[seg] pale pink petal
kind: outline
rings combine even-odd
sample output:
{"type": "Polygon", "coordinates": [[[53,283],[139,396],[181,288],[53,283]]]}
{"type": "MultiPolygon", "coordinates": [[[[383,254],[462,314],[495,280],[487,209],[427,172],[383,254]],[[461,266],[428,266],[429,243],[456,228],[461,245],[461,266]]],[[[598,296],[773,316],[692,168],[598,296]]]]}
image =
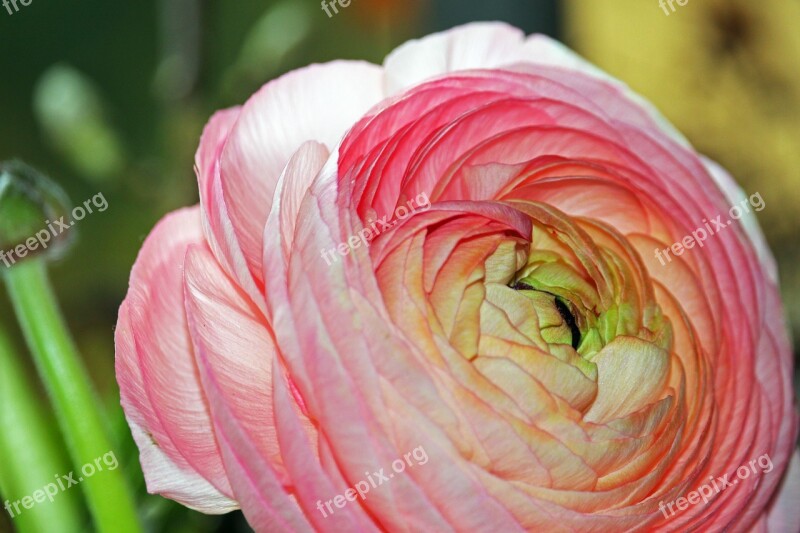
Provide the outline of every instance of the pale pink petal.
{"type": "Polygon", "coordinates": [[[738,205],[743,209],[745,205],[747,209],[738,221],[743,227],[758,255],[761,265],[769,280],[774,283],[778,283],[778,274],[776,262],[760,227],[755,212],[755,208],[763,209],[766,205],[757,190],[751,194],[752,200],[736,182],[725,169],[713,160],[703,157],[703,163],[711,176],[722,191],[731,207],[738,205]]]}
{"type": "Polygon", "coordinates": [[[418,40],[408,41],[389,54],[384,63],[386,71],[386,93],[391,95],[439,75],[460,70],[488,68],[511,64],[524,59],[523,45],[525,41],[525,34],[517,28],[501,23],[472,23],[443,32],[430,35],[418,40]]]}
{"type": "Polygon", "coordinates": [[[260,311],[247,296],[222,270],[209,250],[201,246],[192,246],[187,253],[185,267],[185,294],[186,310],[195,353],[204,355],[196,363],[201,367],[207,367],[206,371],[214,375],[216,387],[206,390],[206,395],[219,394],[219,401],[226,404],[261,456],[269,460],[278,472],[282,472],[282,461],[278,447],[273,406],[271,401],[273,383],[272,362],[277,353],[271,328],[260,311]]]}
{"type": "Polygon", "coordinates": [[[223,459],[234,493],[251,525],[258,531],[311,531],[310,526],[286,490],[289,482],[282,465],[277,439],[272,401],[272,361],[276,355],[272,335],[259,311],[219,268],[210,252],[202,246],[191,246],[186,257],[186,305],[195,353],[213,418],[213,427],[219,441],[223,459]]]}
{"type": "Polygon", "coordinates": [[[189,245],[202,242],[199,208],[195,207],[172,213],[159,223],[145,242],[132,272],[129,292],[122,306],[116,334],[116,369],[121,392],[121,402],[141,450],[142,465],[149,489],[206,512],[221,513],[236,507],[213,433],[205,398],[201,391],[189,337],[181,292],[183,273],[183,257],[189,245]]]}
{"type": "Polygon", "coordinates": [[[146,481],[148,492],[161,495],[179,502],[189,508],[207,514],[224,514],[239,509],[239,504],[222,494],[205,479],[190,468],[182,468],[168,456],[160,446],[155,443],[150,433],[138,425],[135,416],[130,416],[129,421],[132,435],[140,451],[140,458],[146,481]]]}
{"type": "Polygon", "coordinates": [[[201,207],[205,213],[207,209],[207,190],[216,169],[221,152],[229,133],[239,116],[241,107],[235,107],[215,113],[204,128],[195,157],[195,169],[201,201],[201,207]]]}
{"type": "MultiPolygon", "coordinates": [[[[198,183],[203,230],[207,242],[217,258],[223,258],[235,256],[235,250],[229,249],[229,240],[224,234],[232,234],[229,219],[219,187],[219,160],[231,129],[240,115],[241,107],[234,107],[214,114],[204,129],[195,158],[195,171],[198,183]]],[[[241,259],[242,268],[238,270],[243,278],[247,278],[247,272],[241,259]]],[[[224,266],[229,267],[229,263],[222,261],[224,266]]],[[[251,291],[257,294],[254,284],[251,291]]],[[[229,272],[238,271],[234,269],[229,272]]]]}
{"type": "MultiPolygon", "coordinates": [[[[294,413],[292,397],[289,392],[284,379],[278,378],[275,384],[273,396],[276,410],[276,424],[279,430],[278,434],[287,467],[293,473],[296,480],[295,489],[298,501],[312,524],[320,531],[380,531],[358,501],[343,508],[334,508],[333,514],[323,505],[340,492],[339,488],[318,461],[309,461],[308,457],[315,456],[317,443],[309,440],[301,419],[294,413]]],[[[284,374],[277,359],[273,363],[273,372],[276,376],[284,374]]]]}
{"type": "MultiPolygon", "coordinates": [[[[292,157],[283,172],[280,179],[276,190],[273,207],[280,213],[280,228],[284,253],[287,255],[294,243],[294,235],[297,217],[301,203],[314,179],[322,169],[330,154],[329,150],[322,144],[315,142],[307,142],[302,145],[292,157]]],[[[331,161],[334,166],[335,161],[331,161]]]]}
{"type": "Polygon", "coordinates": [[[688,148],[689,142],[661,113],[654,105],[632,90],[624,82],[611,76],[588,61],[561,43],[545,35],[536,34],[528,37],[524,46],[526,58],[524,61],[544,65],[548,65],[564,69],[580,72],[602,80],[619,92],[617,100],[630,102],[641,107],[671,139],[688,148]]]}
{"type": "MultiPolygon", "coordinates": [[[[329,147],[334,147],[360,116],[383,98],[381,67],[362,62],[337,61],[329,64],[315,65],[292,72],[267,84],[244,105],[221,154],[220,167],[221,193],[213,201],[224,203],[225,216],[230,220],[212,223],[212,229],[217,238],[230,241],[223,248],[238,249],[257,285],[262,285],[262,235],[279,177],[294,152],[306,141],[317,141],[329,147]]],[[[228,250],[226,258],[217,258],[231,267],[236,260],[228,250]]]]}

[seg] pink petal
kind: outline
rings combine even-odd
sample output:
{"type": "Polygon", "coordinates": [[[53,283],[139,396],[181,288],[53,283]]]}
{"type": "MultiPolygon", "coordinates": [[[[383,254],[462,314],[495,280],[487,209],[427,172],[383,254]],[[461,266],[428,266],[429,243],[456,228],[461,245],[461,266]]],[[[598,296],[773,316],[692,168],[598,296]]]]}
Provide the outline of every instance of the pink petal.
{"type": "Polygon", "coordinates": [[[229,241],[223,246],[226,257],[217,257],[232,272],[239,272],[234,266],[239,252],[257,285],[262,286],[262,234],[279,177],[294,152],[306,141],[315,141],[334,147],[356,120],[383,97],[381,68],[367,63],[338,61],[333,63],[312,66],[292,72],[267,84],[244,105],[222,151],[220,163],[220,193],[213,200],[224,204],[223,215],[230,220],[212,220],[212,230],[217,239],[229,241]]]}
{"type": "Polygon", "coordinates": [[[116,334],[116,370],[121,392],[121,402],[141,451],[142,465],[149,490],[208,513],[224,513],[236,508],[236,503],[230,499],[232,493],[213,434],[205,398],[200,388],[188,332],[182,294],[183,257],[189,244],[202,242],[199,208],[179,210],[169,215],[159,223],[145,242],[132,272],[129,292],[122,306],[116,334]]]}
{"type": "MultiPolygon", "coordinates": [[[[777,266],[751,205],[749,213],[743,214],[739,221],[756,250],[761,264],[770,281],[777,284],[778,278],[777,266]]],[[[744,191],[721,165],[709,159],[704,157],[703,162],[710,175],[725,195],[729,205],[733,206],[739,204],[748,198],[744,191]]]]}
{"type": "Polygon", "coordinates": [[[219,401],[224,402],[262,456],[270,461],[280,471],[282,462],[278,447],[273,408],[271,399],[273,386],[272,363],[277,351],[271,328],[259,310],[222,270],[208,249],[193,245],[187,253],[185,267],[185,298],[187,315],[198,366],[213,376],[215,386],[206,390],[206,395],[220,394],[219,401]]]}
{"type": "Polygon", "coordinates": [[[217,169],[220,155],[231,129],[238,118],[241,110],[239,106],[215,113],[204,128],[195,157],[195,168],[204,216],[206,216],[207,204],[202,200],[207,197],[207,190],[214,174],[217,169]]]}
{"type": "MultiPolygon", "coordinates": [[[[276,423],[279,430],[279,440],[284,451],[287,468],[293,473],[297,481],[295,489],[298,501],[317,530],[346,531],[379,531],[358,501],[341,509],[335,508],[334,513],[330,515],[323,505],[321,512],[319,505],[340,493],[339,488],[318,461],[307,460],[308,457],[316,455],[316,443],[308,439],[300,418],[293,413],[292,400],[283,378],[275,380],[274,399],[276,410],[276,423]]],[[[273,363],[273,372],[278,376],[283,374],[277,359],[273,363]]]]}
{"type": "MultiPolygon", "coordinates": [[[[286,474],[278,445],[272,397],[273,381],[273,362],[277,355],[271,330],[260,311],[249,299],[223,272],[208,249],[201,246],[191,246],[186,256],[185,279],[186,306],[193,343],[205,390],[210,402],[215,430],[219,438],[226,468],[229,473],[233,490],[251,524],[264,531],[290,527],[297,531],[308,529],[306,521],[284,489],[291,483],[286,474]]],[[[308,431],[311,426],[306,419],[305,427],[308,431]]]]}

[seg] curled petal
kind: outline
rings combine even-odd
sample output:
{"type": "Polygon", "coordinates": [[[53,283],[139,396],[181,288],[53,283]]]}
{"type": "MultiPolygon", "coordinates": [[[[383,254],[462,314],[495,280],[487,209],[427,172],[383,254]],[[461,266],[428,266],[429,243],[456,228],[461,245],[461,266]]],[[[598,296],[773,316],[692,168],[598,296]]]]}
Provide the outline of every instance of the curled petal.
{"type": "Polygon", "coordinates": [[[224,513],[237,507],[211,427],[207,404],[198,379],[180,288],[183,282],[183,258],[190,244],[202,242],[199,209],[195,207],[173,213],[160,222],[145,242],[132,272],[129,292],[121,308],[116,335],[116,370],[121,393],[121,402],[140,448],[143,471],[150,491],[160,493],[204,512],[224,513]]]}

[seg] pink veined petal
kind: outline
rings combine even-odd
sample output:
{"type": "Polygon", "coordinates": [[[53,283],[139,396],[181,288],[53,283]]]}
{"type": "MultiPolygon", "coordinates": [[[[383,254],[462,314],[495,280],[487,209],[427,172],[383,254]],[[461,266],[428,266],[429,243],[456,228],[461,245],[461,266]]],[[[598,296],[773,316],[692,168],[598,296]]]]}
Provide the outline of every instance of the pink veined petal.
{"type": "MultiPolygon", "coordinates": [[[[332,516],[321,504],[324,499],[331,498],[338,494],[338,489],[318,461],[311,461],[306,458],[315,454],[316,450],[310,446],[314,444],[308,440],[302,426],[302,421],[293,413],[291,395],[283,379],[276,379],[273,395],[276,411],[276,424],[279,430],[278,437],[285,455],[285,459],[288,469],[293,472],[297,480],[295,488],[298,501],[311,522],[318,530],[345,531],[379,531],[358,500],[351,505],[346,505],[343,509],[336,508],[332,516]]],[[[277,359],[273,363],[273,375],[281,375],[283,371],[277,359]]]]}
{"type": "MultiPolygon", "coordinates": [[[[759,260],[770,281],[777,284],[778,278],[777,265],[757,220],[756,216],[753,212],[754,206],[747,206],[748,212],[744,213],[738,221],[744,228],[757,253],[759,260]]],[[[714,161],[702,156],[703,163],[711,176],[723,192],[731,206],[738,205],[742,207],[742,202],[748,203],[748,196],[723,167],[714,161]]]]}
{"type": "Polygon", "coordinates": [[[181,292],[183,255],[190,244],[202,242],[199,208],[179,210],[169,215],[159,223],[145,242],[132,272],[129,292],[121,308],[119,322],[116,332],[116,372],[121,392],[121,402],[141,451],[142,466],[150,492],[163,494],[188,506],[209,513],[224,513],[236,508],[237,504],[231,499],[232,493],[213,433],[205,399],[200,388],[188,333],[181,292]]]}
{"type": "MultiPolygon", "coordinates": [[[[307,142],[293,155],[282,174],[276,190],[274,201],[274,207],[280,214],[280,229],[284,255],[288,254],[294,243],[294,234],[300,205],[310,186],[329,158],[330,152],[324,145],[316,142],[307,142]]],[[[331,162],[335,165],[335,161],[331,162]]]]}
{"type": "Polygon", "coordinates": [[[406,43],[391,53],[385,61],[387,94],[391,95],[434,77],[460,70],[511,67],[517,65],[534,65],[540,68],[554,67],[561,73],[560,81],[577,73],[602,82],[607,90],[603,97],[603,104],[616,102],[628,107],[635,107],[640,117],[633,121],[639,125],[655,126],[681,146],[689,147],[688,141],[652,104],[634,92],[624,83],[610,76],[558,42],[544,35],[533,35],[527,38],[516,28],[503,23],[491,22],[481,22],[469,24],[406,43]]]}
{"type": "MultiPolygon", "coordinates": [[[[792,359],[788,356],[791,352],[789,347],[790,343],[785,331],[783,312],[776,286],[765,287],[764,315],[762,319],[762,335],[756,350],[759,355],[754,371],[758,384],[756,389],[761,410],[758,433],[752,446],[754,451],[750,456],[768,454],[775,472],[786,472],[783,479],[765,471],[758,484],[759,493],[748,499],[744,509],[738,509],[736,524],[749,524],[755,516],[760,516],[763,523],[765,506],[776,505],[777,494],[781,493],[781,500],[786,496],[780,491],[788,491],[789,501],[797,501],[797,480],[791,481],[791,477],[797,477],[800,470],[800,464],[790,465],[798,462],[796,446],[798,425],[798,415],[792,400],[795,396],[792,380],[792,359]]],[[[790,518],[798,516],[797,511],[783,503],[783,511],[776,511],[776,515],[786,517],[785,522],[790,523],[790,518]]],[[[786,531],[800,531],[800,517],[794,521],[794,529],[790,528],[786,531]]],[[[783,531],[778,527],[768,531],[783,531]]]]}
{"type": "MultiPolygon", "coordinates": [[[[294,501],[289,497],[276,474],[267,461],[259,455],[258,451],[239,425],[235,423],[234,414],[230,412],[224,402],[219,401],[220,395],[216,393],[212,399],[212,409],[216,414],[216,420],[220,425],[215,429],[219,437],[220,447],[237,499],[246,518],[253,529],[260,532],[282,531],[301,532],[309,532],[313,531],[294,501]]],[[[209,387],[213,387],[213,376],[209,376],[209,387]]]]}
{"type": "Polygon", "coordinates": [[[230,131],[240,114],[241,107],[235,107],[214,113],[203,131],[195,157],[195,171],[197,176],[202,208],[205,212],[206,205],[203,199],[207,197],[207,189],[214,173],[223,147],[230,131]]]}
{"type": "MultiPolygon", "coordinates": [[[[216,386],[205,391],[207,396],[220,394],[219,402],[224,402],[262,457],[268,459],[287,485],[278,446],[273,405],[271,400],[273,384],[272,361],[278,356],[272,330],[264,316],[248,297],[222,270],[208,248],[193,245],[187,253],[185,268],[185,301],[191,336],[196,355],[201,353],[205,356],[197,361],[199,367],[207,366],[207,372],[214,376],[216,386]]],[[[307,429],[312,426],[305,419],[307,429]]]]}
{"type": "MultiPolygon", "coordinates": [[[[315,65],[292,72],[267,84],[244,105],[222,151],[220,163],[221,196],[214,201],[224,202],[229,224],[211,221],[214,234],[236,242],[228,244],[239,249],[253,278],[259,287],[263,285],[262,268],[263,232],[278,180],[293,153],[306,141],[317,141],[331,147],[336,145],[351,126],[372,106],[383,98],[381,67],[362,62],[338,61],[322,65],[315,65]]],[[[236,259],[230,256],[219,260],[230,265],[236,259]]]]}
{"type": "MultiPolygon", "coordinates": [[[[386,436],[379,434],[371,435],[368,430],[375,423],[364,413],[353,412],[350,404],[363,404],[362,395],[370,393],[356,389],[336,387],[335,382],[341,383],[340,369],[334,375],[328,369],[332,365],[335,369],[339,365],[334,358],[311,354],[301,345],[306,343],[305,333],[294,329],[299,320],[294,315],[288,295],[289,280],[287,276],[292,258],[283,257],[282,249],[285,244],[281,242],[288,219],[281,213],[284,204],[275,203],[264,233],[265,245],[265,266],[268,277],[267,298],[276,328],[276,333],[285,332],[284,336],[278,335],[289,372],[306,399],[316,419],[325,418],[325,427],[337,432],[355,432],[348,443],[338,442],[336,448],[346,447],[351,453],[343,453],[337,460],[359,463],[357,480],[367,468],[376,468],[384,462],[378,459],[378,454],[385,454],[386,436]],[[325,406],[316,401],[320,387],[333,390],[337,388],[343,403],[333,402],[325,406]],[[327,424],[329,416],[336,416],[340,420],[348,420],[347,424],[327,424]],[[307,365],[304,361],[306,354],[316,360],[312,365],[307,365]],[[329,374],[327,379],[313,379],[325,374],[329,374]]],[[[323,187],[317,185],[307,193],[297,213],[287,212],[286,217],[294,219],[297,234],[305,245],[302,249],[313,251],[314,257],[307,260],[309,266],[316,270],[328,267],[310,243],[314,240],[328,248],[337,244],[330,234],[334,227],[327,227],[319,216],[307,212],[316,202],[313,198],[321,196],[334,200],[332,195],[318,190],[335,184],[331,177],[317,176],[317,183],[326,183],[323,187]],[[309,223],[317,226],[314,239],[309,239],[306,233],[309,223]]],[[[318,470],[293,457],[286,462],[295,477],[303,477],[303,484],[298,491],[298,496],[307,512],[318,513],[312,500],[314,493],[308,485],[313,483],[320,491],[329,484],[322,480],[314,481],[313,473],[318,470]]],[[[284,176],[286,189],[305,188],[306,177],[287,170],[284,176]]],[[[383,523],[401,524],[401,515],[391,506],[380,516],[383,523]]],[[[369,501],[372,506],[391,500],[391,485],[387,490],[370,495],[369,501]]],[[[282,425],[289,431],[291,418],[281,412],[282,425]]],[[[322,202],[329,216],[335,216],[332,202],[322,202]]],[[[334,463],[323,465],[325,470],[345,468],[334,463]]],[[[334,495],[325,490],[316,498],[329,498],[334,495]]],[[[358,519],[359,513],[339,519],[347,521],[358,519]]],[[[304,318],[310,328],[313,318],[309,315],[304,318]]],[[[308,305],[308,312],[316,311],[316,306],[308,305]]],[[[332,481],[334,476],[333,472],[324,472],[332,481]]],[[[281,440],[290,438],[282,433],[281,440]]],[[[363,370],[368,373],[368,364],[363,370]]],[[[292,295],[298,296],[293,288],[292,295]]]]}
{"type": "Polygon", "coordinates": [[[527,37],[515,27],[499,22],[480,22],[461,26],[417,40],[409,41],[392,52],[385,61],[387,94],[391,95],[431,78],[460,70],[507,67],[517,64],[530,64],[557,67],[566,75],[577,72],[599,79],[620,95],[616,100],[632,102],[643,110],[651,121],[676,142],[684,146],[689,146],[687,140],[653,105],[631,90],[622,82],[613,78],[558,42],[545,35],[538,34],[527,37]]]}
{"type": "MultiPolygon", "coordinates": [[[[314,179],[300,174],[294,170],[310,170],[304,165],[295,165],[290,162],[280,179],[263,234],[265,294],[265,298],[270,320],[276,332],[276,338],[281,328],[291,331],[294,327],[288,304],[290,297],[288,290],[287,265],[292,247],[289,239],[293,239],[295,230],[289,231],[289,225],[296,227],[300,220],[297,212],[290,216],[291,209],[283,210],[285,196],[294,196],[295,192],[308,194],[307,181],[314,179]]],[[[309,390],[312,386],[308,378],[307,370],[299,364],[291,373],[293,381],[301,390],[309,390]]],[[[299,340],[290,335],[284,342],[278,339],[284,358],[291,358],[299,340]]],[[[315,151],[310,144],[302,147],[293,158],[301,157],[300,153],[307,151],[315,151]]],[[[335,246],[336,242],[331,238],[330,246],[335,246]]],[[[321,170],[316,168],[315,175],[321,170]]]]}
{"type": "Polygon", "coordinates": [[[234,494],[250,524],[258,531],[311,531],[310,525],[286,490],[289,481],[283,468],[278,448],[272,400],[272,360],[276,355],[272,336],[258,310],[218,267],[211,253],[202,246],[191,246],[186,255],[185,291],[189,325],[204,389],[208,397],[215,430],[234,494]]]}
{"type": "MultiPolygon", "coordinates": [[[[240,106],[215,113],[205,127],[195,157],[195,171],[198,183],[203,231],[207,242],[214,253],[231,274],[235,274],[236,270],[230,268],[231,264],[222,260],[235,255],[235,249],[231,249],[231,239],[225,236],[232,233],[226,207],[219,191],[219,160],[229,134],[241,111],[240,106]]],[[[239,270],[244,278],[247,273],[244,267],[239,270]]],[[[257,294],[254,286],[252,291],[257,294]]]]}

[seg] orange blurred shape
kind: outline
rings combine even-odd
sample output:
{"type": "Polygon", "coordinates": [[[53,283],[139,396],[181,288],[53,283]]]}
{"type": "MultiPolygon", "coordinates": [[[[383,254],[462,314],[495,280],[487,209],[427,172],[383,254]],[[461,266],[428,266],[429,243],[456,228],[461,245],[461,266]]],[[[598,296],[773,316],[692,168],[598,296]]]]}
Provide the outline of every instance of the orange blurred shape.
{"type": "Polygon", "coordinates": [[[358,4],[357,15],[360,22],[369,24],[391,20],[393,24],[415,20],[421,11],[422,5],[427,3],[427,0],[352,0],[352,4],[358,4]]]}

